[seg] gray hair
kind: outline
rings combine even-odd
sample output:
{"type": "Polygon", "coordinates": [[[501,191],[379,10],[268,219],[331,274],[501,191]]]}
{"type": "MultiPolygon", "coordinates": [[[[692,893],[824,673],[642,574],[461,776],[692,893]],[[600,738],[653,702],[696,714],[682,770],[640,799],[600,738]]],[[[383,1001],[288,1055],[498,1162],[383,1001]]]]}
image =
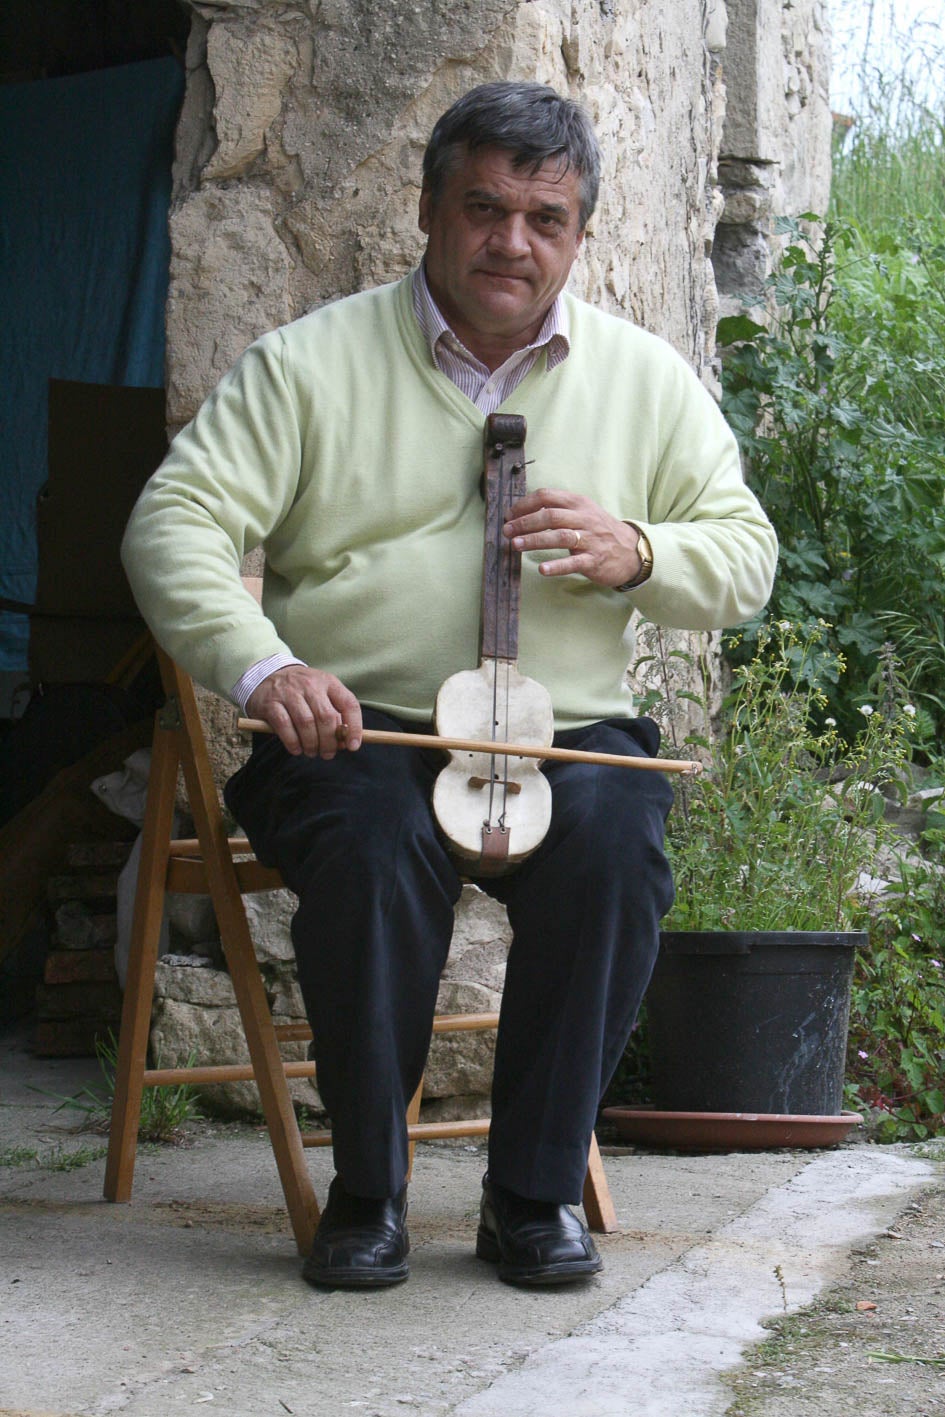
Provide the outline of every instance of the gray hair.
{"type": "Polygon", "coordinates": [[[545,161],[562,157],[565,171],[573,169],[580,177],[581,193],[579,224],[582,231],[595,208],[599,189],[601,158],[598,142],[587,113],[575,103],[546,86],[528,82],[496,82],[475,87],[453,104],[435,125],[423,158],[423,185],[435,203],[445,180],[467,151],[498,146],[512,154],[513,166],[536,173],[545,161]]]}

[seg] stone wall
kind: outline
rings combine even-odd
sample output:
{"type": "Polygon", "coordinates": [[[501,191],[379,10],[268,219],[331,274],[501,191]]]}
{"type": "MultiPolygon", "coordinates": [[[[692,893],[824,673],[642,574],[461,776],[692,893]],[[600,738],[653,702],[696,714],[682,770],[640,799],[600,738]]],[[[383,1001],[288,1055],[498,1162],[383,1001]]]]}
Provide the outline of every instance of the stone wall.
{"type": "Polygon", "coordinates": [[[668,7],[650,0],[430,0],[422,6],[411,0],[294,0],[192,0],[194,19],[187,58],[188,84],[179,137],[171,227],[173,248],[168,319],[169,422],[183,424],[246,345],[269,328],[355,289],[397,278],[415,265],[422,248],[416,217],[422,152],[436,116],[477,82],[513,77],[545,81],[585,103],[597,124],[605,156],[602,201],[571,283],[577,293],[629,315],[670,340],[700,369],[711,363],[715,298],[708,252],[721,204],[715,183],[724,96],[718,59],[724,37],[721,3],[681,0],[668,7]]]}
{"type": "Polygon", "coordinates": [[[725,201],[715,239],[714,263],[723,314],[733,314],[763,294],[774,247],[771,237],[772,218],[782,214],[825,213],[829,196],[831,123],[829,100],[829,48],[825,0],[728,0],[729,31],[723,66],[728,94],[718,173],[725,201]]]}
{"type": "MultiPolygon", "coordinates": [[[[183,424],[238,355],[258,335],[314,306],[407,273],[423,250],[416,219],[422,151],[435,119],[455,98],[478,82],[509,78],[543,80],[587,105],[605,154],[601,201],[571,278],[573,291],[666,337],[716,389],[714,332],[718,309],[717,275],[728,300],[756,287],[768,265],[770,214],[824,206],[829,175],[829,118],[822,0],[639,0],[302,0],[190,0],[193,21],[187,57],[188,82],[178,141],[171,225],[172,259],[168,312],[168,417],[172,431],[183,424]]],[[[154,1032],[167,1062],[219,1037],[233,1043],[227,982],[205,979],[165,966],[154,1032]]],[[[508,932],[491,901],[466,891],[440,1008],[466,1008],[470,996],[494,997],[508,932]],[[469,931],[489,934],[489,951],[465,948],[469,931]]],[[[484,1091],[488,1068],[475,1034],[468,1045],[438,1039],[431,1067],[433,1093],[484,1091]]],[[[287,1019],[297,1010],[283,922],[260,941],[273,1005],[287,1019]]],[[[230,773],[245,751],[228,708],[205,707],[220,778],[230,773]]]]}
{"type": "MultiPolygon", "coordinates": [[[[201,954],[168,954],[157,964],[151,1048],[160,1066],[187,1066],[192,1059],[207,1063],[246,1063],[249,1059],[232,984],[211,942],[200,941],[201,954]]],[[[436,1010],[442,1014],[496,1013],[500,1006],[509,935],[504,909],[473,885],[465,885],[456,909],[454,932],[448,961],[441,980],[436,1010]]],[[[432,1041],[424,1082],[424,1117],[438,1120],[487,1114],[494,1045],[493,1031],[440,1033],[432,1041]]],[[[245,898],[249,922],[274,1022],[278,1025],[305,1023],[305,1014],[295,972],[289,928],[296,898],[287,890],[245,898]]],[[[226,1115],[260,1111],[256,1084],[239,1082],[210,1086],[201,1092],[207,1106],[226,1115]]],[[[317,1111],[322,1105],[315,1085],[305,1078],[289,1082],[295,1103],[317,1111]]],[[[308,1056],[305,1043],[286,1043],[282,1048],[284,1058],[300,1060],[308,1056]]]]}

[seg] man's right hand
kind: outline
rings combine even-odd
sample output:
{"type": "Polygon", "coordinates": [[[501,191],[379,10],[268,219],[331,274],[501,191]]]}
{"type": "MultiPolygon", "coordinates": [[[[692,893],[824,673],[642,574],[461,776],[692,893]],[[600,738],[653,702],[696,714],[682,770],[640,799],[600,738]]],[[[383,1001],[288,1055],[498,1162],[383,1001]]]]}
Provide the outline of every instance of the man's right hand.
{"type": "Polygon", "coordinates": [[[259,684],[247,701],[247,714],[267,722],[289,753],[332,759],[341,748],[353,751],[360,747],[362,728],[361,708],[357,699],[338,678],[328,672],[299,665],[291,665],[274,672],[259,684]],[[344,743],[339,743],[337,730],[343,723],[348,731],[344,743]]]}

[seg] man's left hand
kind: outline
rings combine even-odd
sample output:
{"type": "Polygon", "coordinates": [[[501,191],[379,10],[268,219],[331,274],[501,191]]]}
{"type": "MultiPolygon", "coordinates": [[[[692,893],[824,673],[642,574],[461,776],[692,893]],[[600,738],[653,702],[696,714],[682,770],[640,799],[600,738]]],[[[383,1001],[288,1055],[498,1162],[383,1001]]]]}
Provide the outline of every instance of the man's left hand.
{"type": "Polygon", "coordinates": [[[518,551],[567,550],[568,556],[548,559],[539,565],[540,574],[547,576],[581,574],[598,585],[615,587],[634,579],[642,569],[641,557],[636,549],[638,534],[634,527],[616,518],[586,496],[558,489],[540,489],[523,497],[511,507],[509,519],[503,529],[518,551]]]}

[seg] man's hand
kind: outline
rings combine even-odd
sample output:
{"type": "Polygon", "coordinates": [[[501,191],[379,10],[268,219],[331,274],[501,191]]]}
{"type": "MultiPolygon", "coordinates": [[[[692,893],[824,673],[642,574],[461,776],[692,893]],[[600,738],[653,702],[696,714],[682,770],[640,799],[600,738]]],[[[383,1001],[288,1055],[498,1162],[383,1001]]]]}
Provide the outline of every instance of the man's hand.
{"type": "Polygon", "coordinates": [[[292,665],[276,671],[257,686],[247,702],[248,714],[266,721],[290,753],[332,759],[342,747],[354,752],[361,744],[362,718],[359,701],[336,677],[328,672],[299,665],[292,665]],[[342,724],[346,725],[347,735],[343,744],[338,742],[337,731],[342,724]]]}
{"type": "Polygon", "coordinates": [[[523,497],[511,507],[509,519],[503,529],[517,550],[530,551],[563,548],[569,552],[569,556],[550,559],[540,564],[539,572],[547,577],[579,573],[598,585],[615,587],[634,579],[642,570],[642,560],[636,549],[638,534],[635,528],[613,516],[587,497],[563,490],[540,489],[523,497]]]}

